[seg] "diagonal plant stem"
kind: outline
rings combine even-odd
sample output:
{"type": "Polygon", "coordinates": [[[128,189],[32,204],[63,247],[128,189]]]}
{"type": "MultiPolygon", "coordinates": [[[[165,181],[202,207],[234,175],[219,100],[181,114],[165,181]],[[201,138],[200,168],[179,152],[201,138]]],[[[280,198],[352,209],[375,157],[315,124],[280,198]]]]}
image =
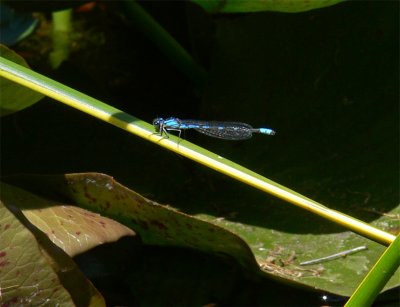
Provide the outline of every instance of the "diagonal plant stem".
{"type": "Polygon", "coordinates": [[[394,241],[395,236],[345,214],[327,207],[277,183],[220,156],[191,143],[186,141],[179,141],[177,137],[171,136],[167,139],[155,133],[153,126],[135,117],[53,80],[4,58],[0,56],[0,76],[4,77],[86,113],[159,145],[249,185],[259,189],[347,228],[368,238],[387,246],[394,241]]]}

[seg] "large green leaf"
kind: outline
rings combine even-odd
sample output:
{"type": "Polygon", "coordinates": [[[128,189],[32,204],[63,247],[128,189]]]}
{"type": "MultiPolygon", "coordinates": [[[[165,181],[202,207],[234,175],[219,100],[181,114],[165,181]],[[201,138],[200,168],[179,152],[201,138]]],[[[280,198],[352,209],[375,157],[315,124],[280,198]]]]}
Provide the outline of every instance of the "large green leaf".
{"type": "MultiPolygon", "coordinates": [[[[12,81],[2,77],[0,77],[0,116],[7,115],[19,111],[32,105],[42,99],[44,95],[20,85],[12,81]]],[[[28,67],[28,65],[24,59],[20,56],[14,52],[3,45],[0,45],[0,56],[19,64],[25,67],[28,67]]]]}
{"type": "MultiPolygon", "coordinates": [[[[298,234],[276,229],[254,225],[242,221],[238,218],[231,220],[203,214],[192,217],[179,212],[168,206],[162,206],[147,199],[121,185],[106,175],[85,173],[61,176],[25,177],[15,177],[11,180],[16,184],[45,193],[60,193],[78,205],[111,217],[133,228],[147,244],[181,246],[203,251],[209,253],[227,255],[234,258],[251,274],[272,277],[306,287],[310,287],[342,295],[350,295],[368,271],[383,252],[385,247],[350,232],[343,232],[326,234],[324,223],[318,225],[321,234],[298,234]],[[307,267],[298,265],[303,261],[325,256],[356,247],[362,245],[367,245],[369,250],[332,261],[307,267]],[[253,261],[255,255],[257,262],[253,261]]],[[[386,215],[374,222],[375,225],[388,231],[394,230],[398,224],[396,217],[400,208],[396,208],[390,215],[386,215]]],[[[267,207],[247,204],[247,209],[253,214],[265,217],[265,222],[274,216],[267,207]]],[[[390,280],[384,289],[389,289],[399,285],[398,274],[390,280]]],[[[284,223],[290,220],[294,223],[300,219],[296,216],[286,216],[284,223]]],[[[238,216],[244,216],[244,212],[237,212],[238,216]]],[[[331,226],[327,222],[326,229],[331,226]]]]}
{"type": "Polygon", "coordinates": [[[207,11],[213,13],[242,13],[247,12],[268,11],[287,12],[291,13],[308,11],[314,9],[326,7],[345,1],[346,0],[314,0],[310,1],[294,0],[259,0],[255,1],[251,0],[228,0],[224,1],[218,0],[192,0],[196,3],[201,6],[207,11]]]}

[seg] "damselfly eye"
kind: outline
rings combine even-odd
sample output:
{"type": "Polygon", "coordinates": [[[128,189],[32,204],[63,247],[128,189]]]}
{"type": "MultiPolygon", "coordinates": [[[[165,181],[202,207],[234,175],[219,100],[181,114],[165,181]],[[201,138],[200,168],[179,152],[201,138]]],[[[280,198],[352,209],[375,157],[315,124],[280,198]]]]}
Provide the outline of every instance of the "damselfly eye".
{"type": "Polygon", "coordinates": [[[160,125],[163,120],[162,118],[157,118],[153,120],[153,126],[160,126],[160,125]]]}

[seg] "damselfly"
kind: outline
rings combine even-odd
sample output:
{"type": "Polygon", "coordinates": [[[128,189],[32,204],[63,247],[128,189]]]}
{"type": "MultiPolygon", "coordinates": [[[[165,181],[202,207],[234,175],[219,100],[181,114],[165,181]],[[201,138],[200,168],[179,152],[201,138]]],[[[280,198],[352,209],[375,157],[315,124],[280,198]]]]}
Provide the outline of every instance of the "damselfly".
{"type": "Polygon", "coordinates": [[[199,132],[212,137],[228,140],[243,140],[251,138],[253,133],[258,133],[270,135],[274,135],[275,131],[268,128],[254,128],[250,125],[245,123],[237,122],[201,121],[203,120],[185,120],[172,117],[167,119],[157,118],[153,121],[153,125],[156,131],[162,135],[164,133],[168,138],[168,131],[178,131],[180,136],[182,130],[189,129],[193,129],[199,132]]]}

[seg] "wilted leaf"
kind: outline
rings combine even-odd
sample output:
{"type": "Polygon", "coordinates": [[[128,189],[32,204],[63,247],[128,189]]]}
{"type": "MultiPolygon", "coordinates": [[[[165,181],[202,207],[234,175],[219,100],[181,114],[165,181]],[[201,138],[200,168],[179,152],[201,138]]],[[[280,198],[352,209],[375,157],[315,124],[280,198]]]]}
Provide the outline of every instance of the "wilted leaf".
{"type": "MultiPolygon", "coordinates": [[[[0,77],[0,116],[7,115],[21,110],[32,105],[37,102],[45,96],[43,95],[5,78],[0,77]]],[[[23,58],[11,50],[4,46],[0,44],[0,56],[5,58],[25,67],[29,67],[23,58]]]]}
{"type": "Polygon", "coordinates": [[[56,304],[61,302],[71,304],[72,300],[67,291],[62,287],[58,278],[46,259],[41,252],[40,248],[34,237],[2,203],[0,203],[0,230],[1,234],[0,249],[1,262],[0,260],[1,299],[2,305],[12,304],[29,305],[38,305],[47,302],[56,304]]]}
{"type": "Polygon", "coordinates": [[[123,236],[130,235],[134,235],[133,231],[127,227],[117,222],[97,214],[78,207],[66,205],[59,205],[41,209],[23,210],[24,215],[28,218],[28,220],[42,231],[46,233],[50,239],[72,257],[91,248],[104,243],[116,241],[123,236]]]}
{"type": "Polygon", "coordinates": [[[52,243],[41,233],[32,228],[32,232],[22,225],[27,222],[19,211],[15,210],[18,219],[0,201],[0,306],[17,306],[60,305],[71,306],[75,304],[82,306],[105,306],[104,301],[100,295],[79,271],[73,261],[60,250],[54,250],[52,243]]]}
{"type": "Polygon", "coordinates": [[[116,241],[121,237],[127,235],[134,235],[133,231],[127,227],[117,222],[81,208],[72,206],[68,204],[58,203],[44,199],[18,188],[5,184],[1,184],[1,197],[4,203],[17,207],[22,211],[29,221],[47,235],[52,242],[64,250],[71,257],[76,255],[103,243],[116,241]]]}
{"type": "Polygon", "coordinates": [[[314,9],[326,7],[345,1],[346,0],[316,0],[312,1],[292,0],[259,0],[255,1],[249,0],[228,0],[224,1],[218,0],[192,0],[196,3],[201,6],[207,11],[213,13],[241,13],[248,12],[269,11],[286,12],[291,13],[308,11],[314,9]]]}

